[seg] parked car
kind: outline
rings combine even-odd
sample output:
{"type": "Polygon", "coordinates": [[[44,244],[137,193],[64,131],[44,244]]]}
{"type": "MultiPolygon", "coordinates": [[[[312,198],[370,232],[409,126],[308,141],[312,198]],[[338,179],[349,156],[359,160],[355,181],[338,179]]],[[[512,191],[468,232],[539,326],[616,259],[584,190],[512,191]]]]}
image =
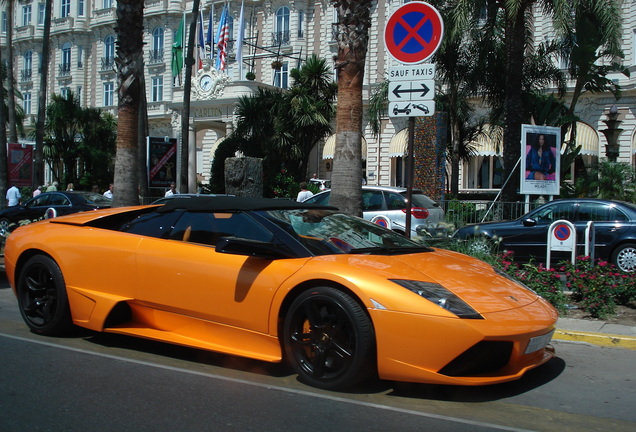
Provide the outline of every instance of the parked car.
{"type": "Polygon", "coordinates": [[[309,183],[318,186],[319,190],[322,191],[329,189],[331,186],[331,180],[323,179],[313,178],[309,180],[309,183]]]}
{"type": "Polygon", "coordinates": [[[56,191],[54,192],[45,192],[27,201],[22,205],[10,207],[4,210],[0,211],[0,231],[12,231],[19,226],[21,221],[36,221],[48,217],[63,215],[85,211],[111,207],[112,200],[100,194],[92,192],[74,191],[56,191]]]}
{"type": "Polygon", "coordinates": [[[450,251],[432,249],[365,220],[340,213],[335,208],[292,201],[246,197],[203,197],[170,200],[162,206],[138,206],[88,212],[45,220],[22,227],[9,236],[5,251],[6,273],[27,326],[36,334],[61,335],[74,324],[92,330],[135,336],[271,362],[289,361],[304,382],[324,389],[343,389],[373,375],[388,380],[464,385],[484,385],[514,380],[555,355],[549,345],[558,315],[554,308],[540,296],[479,260],[450,251]]]}
{"type": "Polygon", "coordinates": [[[468,225],[455,232],[454,237],[461,239],[472,239],[481,237],[500,241],[499,249],[513,251],[516,261],[525,262],[533,258],[544,263],[547,255],[547,237],[550,224],[557,220],[567,220],[575,224],[577,237],[577,253],[582,254],[584,250],[585,230],[588,221],[593,221],[595,229],[595,257],[609,261],[625,272],[636,272],[636,205],[630,203],[596,199],[563,199],[552,201],[513,221],[493,222],[468,225]]]}
{"type": "MultiPolygon", "coordinates": [[[[407,189],[398,187],[370,186],[362,186],[362,194],[363,216],[366,219],[402,234],[406,233],[406,202],[407,189]]],[[[439,204],[425,195],[421,190],[413,189],[412,194],[413,204],[411,210],[411,235],[418,235],[418,227],[429,229],[435,228],[439,223],[444,221],[444,211],[439,204]]],[[[305,201],[307,202],[328,205],[330,200],[330,189],[317,194],[305,201]]]]}

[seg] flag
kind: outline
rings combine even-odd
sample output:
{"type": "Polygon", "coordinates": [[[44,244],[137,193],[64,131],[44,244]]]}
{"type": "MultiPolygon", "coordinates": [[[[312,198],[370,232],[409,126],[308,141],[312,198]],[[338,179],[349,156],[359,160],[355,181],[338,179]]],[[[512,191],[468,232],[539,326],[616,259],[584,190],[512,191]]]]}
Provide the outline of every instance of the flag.
{"type": "Polygon", "coordinates": [[[216,39],[217,43],[217,50],[216,69],[223,72],[226,68],[227,45],[229,38],[228,6],[226,4],[223,9],[219,24],[219,27],[217,31],[217,35],[216,39]]]}
{"type": "Polygon", "coordinates": [[[243,67],[242,52],[242,48],[244,36],[244,1],[242,1],[239,20],[239,26],[238,30],[236,50],[237,50],[236,55],[236,60],[238,65],[239,75],[239,79],[243,79],[243,67]]]}
{"type": "Polygon", "coordinates": [[[172,73],[173,77],[179,76],[183,67],[184,61],[184,52],[183,54],[184,40],[185,12],[179,25],[177,32],[175,34],[174,41],[172,47],[172,54],[171,65],[172,73]]]}
{"type": "Polygon", "coordinates": [[[214,58],[213,53],[214,53],[213,40],[213,13],[214,7],[210,7],[209,19],[208,28],[206,40],[206,45],[209,47],[210,51],[209,55],[209,59],[213,59],[214,58]]]}
{"type": "Polygon", "coordinates": [[[198,31],[198,40],[197,44],[198,48],[198,70],[203,69],[203,63],[202,61],[205,57],[205,49],[204,34],[203,17],[203,13],[200,9],[198,31]]]}

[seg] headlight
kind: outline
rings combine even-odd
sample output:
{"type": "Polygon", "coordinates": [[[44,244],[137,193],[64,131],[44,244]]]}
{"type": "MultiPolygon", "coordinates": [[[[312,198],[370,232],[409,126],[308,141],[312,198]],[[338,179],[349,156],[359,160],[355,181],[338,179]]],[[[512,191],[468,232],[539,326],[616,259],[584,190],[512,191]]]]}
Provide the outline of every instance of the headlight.
{"type": "Polygon", "coordinates": [[[501,270],[493,266],[494,267],[492,267],[496,274],[505,278],[515,283],[528,290],[536,295],[538,295],[535,291],[523,283],[501,270]]]}
{"type": "Polygon", "coordinates": [[[482,319],[484,318],[460,298],[439,284],[435,283],[419,281],[392,279],[391,281],[417,294],[440,307],[449,311],[461,318],[470,319],[482,319]]]}

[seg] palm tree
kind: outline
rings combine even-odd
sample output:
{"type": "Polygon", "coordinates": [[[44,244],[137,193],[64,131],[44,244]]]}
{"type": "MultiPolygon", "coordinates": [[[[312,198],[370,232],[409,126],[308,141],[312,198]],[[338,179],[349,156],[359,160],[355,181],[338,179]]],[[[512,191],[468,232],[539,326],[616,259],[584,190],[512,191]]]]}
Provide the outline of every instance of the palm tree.
{"type": "Polygon", "coordinates": [[[35,185],[40,185],[44,184],[44,159],[43,155],[46,113],[47,89],[49,70],[49,60],[50,54],[49,50],[51,22],[52,1],[45,1],[45,9],[43,35],[42,50],[41,56],[42,58],[40,78],[40,85],[38,91],[38,108],[35,132],[34,172],[33,175],[35,185]]]}
{"type": "Polygon", "coordinates": [[[284,95],[284,109],[280,117],[283,121],[278,124],[278,131],[274,145],[284,153],[290,161],[296,160],[288,166],[294,178],[301,180],[307,178],[307,169],[311,150],[318,145],[320,141],[330,134],[332,130],[331,123],[335,114],[335,109],[333,103],[337,90],[337,85],[332,81],[330,72],[325,61],[314,54],[304,63],[300,69],[292,69],[290,75],[293,80],[292,88],[284,95]]]}
{"type": "Polygon", "coordinates": [[[139,203],[137,175],[137,162],[138,112],[140,104],[143,67],[143,8],[144,4],[142,0],[118,0],[117,5],[117,24],[115,29],[118,37],[116,59],[118,78],[118,92],[119,98],[118,109],[117,148],[116,154],[113,203],[115,206],[134,205],[139,203]]]}
{"type": "Polygon", "coordinates": [[[361,144],[363,111],[362,96],[364,73],[371,21],[370,17],[371,7],[375,3],[371,0],[331,0],[332,5],[336,8],[338,16],[337,31],[338,52],[335,65],[338,75],[338,98],[336,116],[336,142],[333,165],[331,204],[350,215],[361,216],[362,212],[361,196],[362,170],[361,144]]]}
{"type": "Polygon", "coordinates": [[[54,179],[60,181],[64,184],[77,183],[77,177],[76,173],[78,153],[78,140],[82,124],[82,109],[77,97],[73,92],[69,92],[66,97],[54,94],[50,103],[47,108],[46,131],[47,135],[44,150],[45,157],[53,173],[54,179]],[[61,159],[62,165],[58,164],[61,159]]]}
{"type": "Polygon", "coordinates": [[[502,191],[502,200],[507,201],[516,201],[519,176],[511,176],[520,157],[521,126],[524,120],[523,96],[524,80],[529,71],[525,68],[527,55],[531,46],[532,8],[537,7],[543,13],[551,17],[555,31],[559,34],[571,34],[572,18],[579,5],[585,5],[597,13],[605,17],[597,22],[602,29],[601,33],[606,34],[607,28],[616,26],[615,20],[609,17],[613,14],[613,8],[607,8],[607,0],[455,0],[453,18],[457,21],[456,30],[479,27],[486,36],[480,52],[491,60],[497,56],[504,59],[504,63],[496,75],[490,75],[489,83],[496,84],[503,76],[503,85],[493,92],[503,101],[500,106],[504,121],[504,160],[505,178],[512,177],[502,191]],[[503,40],[502,51],[492,50],[493,46],[488,41],[503,40]],[[485,24],[479,19],[483,10],[487,11],[487,18],[485,24]]]}

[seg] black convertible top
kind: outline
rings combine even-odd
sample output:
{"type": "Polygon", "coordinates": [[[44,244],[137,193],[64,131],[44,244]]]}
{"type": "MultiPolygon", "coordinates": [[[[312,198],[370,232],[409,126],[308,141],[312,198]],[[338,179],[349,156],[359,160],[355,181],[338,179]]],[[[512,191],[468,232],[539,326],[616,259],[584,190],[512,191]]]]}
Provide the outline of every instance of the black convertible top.
{"type": "Polygon", "coordinates": [[[213,196],[200,196],[192,198],[175,198],[168,201],[156,211],[161,212],[168,212],[176,210],[201,211],[252,211],[271,210],[294,209],[322,209],[337,210],[337,207],[298,202],[286,199],[275,199],[255,197],[213,196]]]}

